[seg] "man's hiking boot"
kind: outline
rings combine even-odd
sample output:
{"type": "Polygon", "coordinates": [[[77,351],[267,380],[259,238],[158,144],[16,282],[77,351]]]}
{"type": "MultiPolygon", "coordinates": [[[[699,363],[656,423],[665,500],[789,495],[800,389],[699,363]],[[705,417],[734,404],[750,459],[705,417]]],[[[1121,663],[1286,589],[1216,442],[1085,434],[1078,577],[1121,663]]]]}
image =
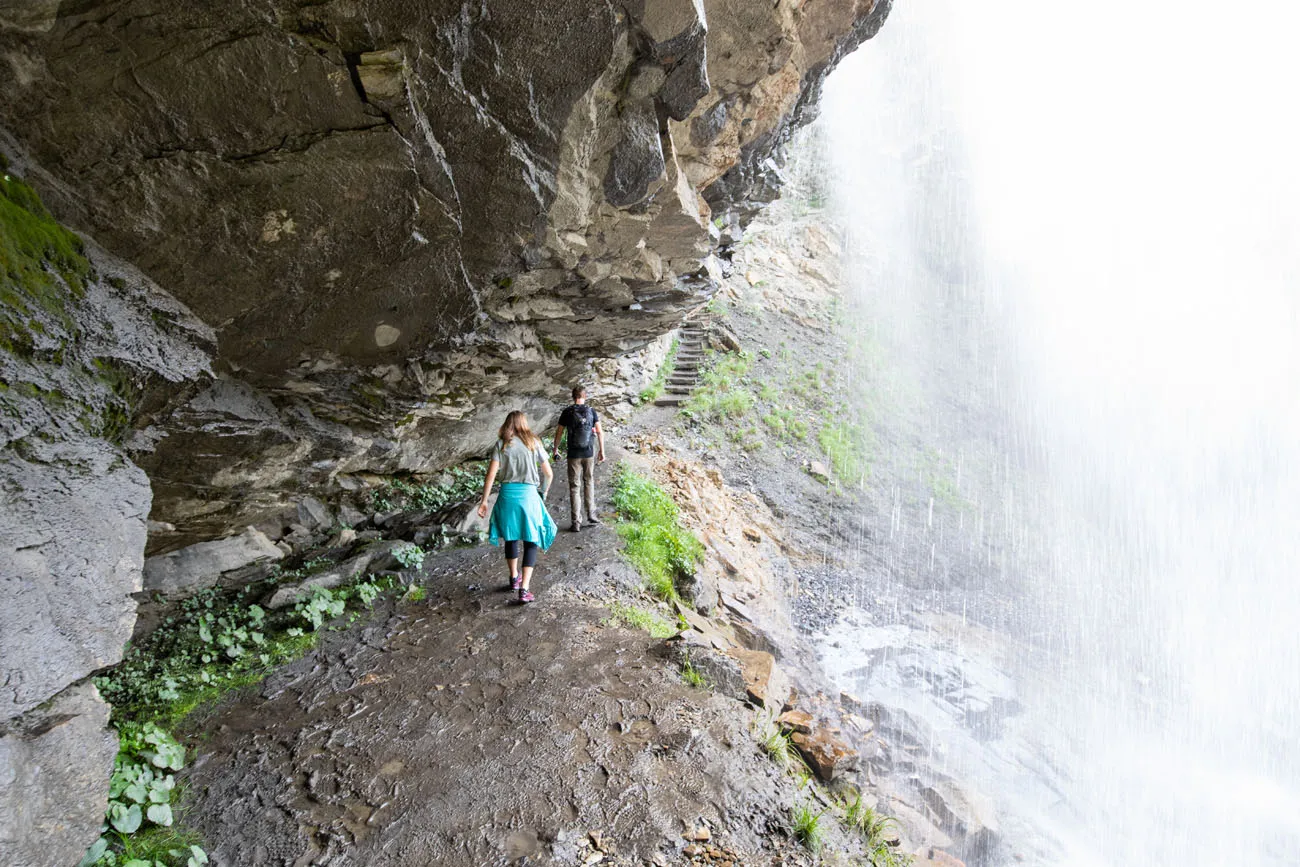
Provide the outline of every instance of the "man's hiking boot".
{"type": "Polygon", "coordinates": [[[593,515],[588,519],[587,523],[593,525],[601,525],[603,522],[597,517],[593,515]]]}
{"type": "Polygon", "coordinates": [[[569,532],[578,532],[581,530],[582,526],[581,522],[574,521],[569,528],[569,532]]]}

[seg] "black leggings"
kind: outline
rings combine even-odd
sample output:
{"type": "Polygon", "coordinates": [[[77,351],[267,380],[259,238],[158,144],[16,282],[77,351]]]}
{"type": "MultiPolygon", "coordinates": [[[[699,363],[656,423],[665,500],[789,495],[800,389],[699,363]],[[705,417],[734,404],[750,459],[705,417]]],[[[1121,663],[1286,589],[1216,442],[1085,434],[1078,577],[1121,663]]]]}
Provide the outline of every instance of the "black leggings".
{"type": "MultiPolygon", "coordinates": [[[[539,549],[537,543],[523,541],[523,561],[522,566],[531,568],[536,566],[539,549]]],[[[504,544],[505,559],[509,560],[518,559],[520,540],[507,540],[504,544]]]]}

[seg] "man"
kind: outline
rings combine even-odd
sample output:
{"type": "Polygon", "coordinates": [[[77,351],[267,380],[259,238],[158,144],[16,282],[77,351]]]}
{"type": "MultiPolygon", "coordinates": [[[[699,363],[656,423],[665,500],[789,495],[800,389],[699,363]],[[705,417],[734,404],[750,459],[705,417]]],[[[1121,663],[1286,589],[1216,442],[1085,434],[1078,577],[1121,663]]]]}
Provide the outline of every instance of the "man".
{"type": "Polygon", "coordinates": [[[585,521],[590,524],[601,524],[595,510],[594,467],[596,462],[604,462],[603,434],[598,415],[594,409],[586,405],[586,390],[581,384],[572,389],[573,404],[562,411],[555,433],[552,459],[558,459],[561,436],[567,434],[567,455],[572,531],[579,531],[583,524],[583,507],[585,502],[585,521]],[[580,499],[580,483],[583,491],[580,499]]]}

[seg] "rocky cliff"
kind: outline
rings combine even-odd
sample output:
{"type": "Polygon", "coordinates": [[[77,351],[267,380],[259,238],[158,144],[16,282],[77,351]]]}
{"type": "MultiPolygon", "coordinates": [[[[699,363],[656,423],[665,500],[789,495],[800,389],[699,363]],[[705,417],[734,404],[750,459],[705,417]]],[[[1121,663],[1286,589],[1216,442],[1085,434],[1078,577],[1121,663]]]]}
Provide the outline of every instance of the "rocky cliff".
{"type": "Polygon", "coordinates": [[[226,534],[353,473],[429,472],[484,449],[504,409],[519,406],[545,418],[571,379],[591,375],[591,359],[627,355],[664,334],[712,293],[723,248],[779,186],[781,147],[814,106],[823,76],[883,23],[889,0],[614,0],[160,3],[156,0],[0,0],[0,147],[13,163],[5,203],[57,228],[38,202],[104,250],[54,235],[5,260],[3,496],[0,736],[0,823],[6,863],[60,863],[92,837],[104,769],[113,751],[101,733],[104,710],[85,678],[116,659],[132,624],[148,515],[156,519],[148,544],[157,552],[226,534]]]}

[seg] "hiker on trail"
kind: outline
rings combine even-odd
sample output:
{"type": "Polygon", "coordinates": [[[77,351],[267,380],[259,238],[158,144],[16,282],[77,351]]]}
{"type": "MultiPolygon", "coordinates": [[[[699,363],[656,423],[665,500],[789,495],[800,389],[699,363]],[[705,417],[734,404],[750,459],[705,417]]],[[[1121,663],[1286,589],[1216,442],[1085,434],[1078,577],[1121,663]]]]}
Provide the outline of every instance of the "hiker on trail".
{"type": "Polygon", "coordinates": [[[499,431],[499,439],[492,452],[478,511],[480,517],[488,517],[488,501],[495,478],[500,474],[501,488],[490,518],[490,542],[495,545],[499,540],[504,541],[504,552],[510,578],[510,589],[518,592],[518,601],[525,604],[535,600],[528,587],[537,562],[539,549],[548,550],[558,530],[545,508],[544,498],[553,480],[553,473],[541,440],[531,430],[523,412],[516,410],[509,413],[499,431]]]}
{"type": "Polygon", "coordinates": [[[581,530],[583,522],[583,507],[585,502],[585,522],[591,524],[600,524],[595,507],[594,469],[597,462],[604,462],[603,433],[598,415],[594,409],[586,405],[586,389],[579,384],[572,389],[573,404],[563,410],[556,429],[552,457],[558,460],[561,435],[567,433],[567,449],[571,520],[571,531],[581,530]],[[580,499],[580,485],[583,493],[580,499]]]}

